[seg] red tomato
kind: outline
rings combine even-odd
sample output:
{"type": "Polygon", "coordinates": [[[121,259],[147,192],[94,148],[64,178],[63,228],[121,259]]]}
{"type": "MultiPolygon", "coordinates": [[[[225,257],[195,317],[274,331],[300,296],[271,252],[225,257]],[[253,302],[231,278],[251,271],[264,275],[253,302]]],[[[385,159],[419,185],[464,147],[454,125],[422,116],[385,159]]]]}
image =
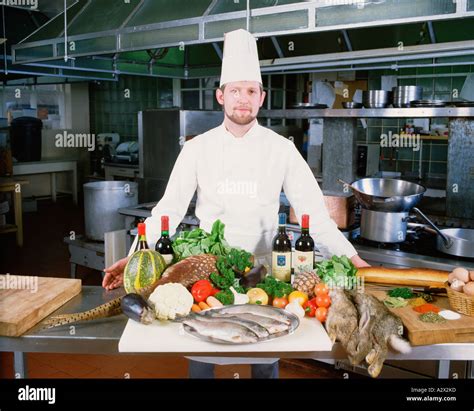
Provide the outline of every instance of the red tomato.
{"type": "Polygon", "coordinates": [[[222,291],[216,288],[213,288],[211,291],[210,297],[211,296],[215,296],[218,292],[222,291]]]}
{"type": "Polygon", "coordinates": [[[327,295],[329,291],[328,287],[327,285],[323,283],[320,283],[316,285],[314,289],[314,294],[315,292],[316,296],[323,295],[327,295]]]}
{"type": "Polygon", "coordinates": [[[191,293],[194,299],[197,303],[205,301],[211,294],[211,293],[213,289],[212,284],[207,280],[199,280],[192,286],[191,293]]]}
{"type": "Polygon", "coordinates": [[[316,319],[320,321],[321,323],[325,322],[327,315],[327,308],[323,307],[318,307],[315,313],[315,315],[316,319]]]}
{"type": "Polygon", "coordinates": [[[275,297],[273,300],[272,305],[275,307],[284,309],[288,303],[289,303],[287,298],[283,297],[279,298],[280,297],[275,297]]]}
{"type": "Polygon", "coordinates": [[[327,308],[330,306],[331,302],[331,300],[329,296],[327,295],[320,295],[316,297],[316,303],[318,307],[322,307],[327,308]]]}

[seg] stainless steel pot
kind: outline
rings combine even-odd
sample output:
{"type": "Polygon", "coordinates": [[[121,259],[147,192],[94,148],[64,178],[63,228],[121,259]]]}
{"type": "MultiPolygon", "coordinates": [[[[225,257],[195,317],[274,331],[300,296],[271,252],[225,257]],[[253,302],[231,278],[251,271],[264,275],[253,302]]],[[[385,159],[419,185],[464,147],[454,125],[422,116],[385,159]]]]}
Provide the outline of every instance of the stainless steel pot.
{"type": "Polygon", "coordinates": [[[433,229],[427,229],[427,231],[431,231],[437,234],[437,250],[447,254],[461,257],[474,258],[474,229],[453,228],[447,229],[439,229],[422,211],[415,207],[412,209],[423,218],[433,229]]]}
{"type": "Polygon", "coordinates": [[[400,86],[392,88],[392,100],[393,106],[398,108],[405,107],[410,107],[410,101],[421,100],[423,92],[423,88],[419,86],[400,86]]]}
{"type": "Polygon", "coordinates": [[[85,233],[88,238],[92,240],[103,241],[105,232],[115,231],[125,228],[125,216],[118,213],[118,209],[138,205],[138,184],[134,182],[124,181],[101,181],[84,184],[85,229],[85,233]]]}
{"type": "Polygon", "coordinates": [[[363,207],[369,210],[391,212],[404,212],[408,211],[413,207],[418,204],[426,190],[424,186],[402,180],[396,179],[372,178],[365,178],[352,183],[349,188],[353,189],[354,194],[363,207]]]}
{"type": "Polygon", "coordinates": [[[391,96],[391,92],[383,90],[370,90],[368,91],[363,91],[362,96],[363,103],[364,107],[369,108],[384,108],[389,105],[391,96]]]}
{"type": "Polygon", "coordinates": [[[406,237],[408,216],[409,212],[382,212],[363,209],[361,211],[361,237],[374,241],[386,243],[396,243],[405,241],[406,237]]]}

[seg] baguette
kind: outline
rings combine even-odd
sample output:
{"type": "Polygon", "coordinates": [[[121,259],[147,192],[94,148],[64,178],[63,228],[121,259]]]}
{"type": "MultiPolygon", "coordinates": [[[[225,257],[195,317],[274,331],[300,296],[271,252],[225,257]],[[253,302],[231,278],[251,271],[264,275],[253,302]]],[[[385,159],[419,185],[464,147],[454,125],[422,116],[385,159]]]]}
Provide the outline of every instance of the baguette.
{"type": "Polygon", "coordinates": [[[358,268],[357,275],[359,277],[363,277],[365,282],[372,283],[397,285],[414,286],[431,287],[444,288],[445,283],[448,279],[449,272],[440,270],[421,268],[408,268],[404,269],[400,268],[372,267],[358,268]]]}

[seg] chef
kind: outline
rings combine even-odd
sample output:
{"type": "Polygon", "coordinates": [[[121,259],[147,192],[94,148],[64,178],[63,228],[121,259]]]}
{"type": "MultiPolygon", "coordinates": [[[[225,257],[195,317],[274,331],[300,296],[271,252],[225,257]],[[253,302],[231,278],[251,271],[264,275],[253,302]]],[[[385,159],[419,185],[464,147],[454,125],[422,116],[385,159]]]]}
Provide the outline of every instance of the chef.
{"type": "MultiPolygon", "coordinates": [[[[150,248],[154,248],[156,242],[160,236],[160,217],[169,215],[171,237],[185,215],[193,195],[197,191],[196,215],[200,221],[200,227],[209,232],[215,220],[220,219],[225,225],[225,238],[231,246],[237,246],[253,253],[258,263],[270,263],[272,239],[277,231],[281,191],[282,187],[299,220],[303,214],[310,214],[311,220],[310,232],[318,248],[326,257],[347,255],[357,267],[368,266],[338,229],[326,210],[322,193],[308,165],[291,141],[258,124],[256,118],[267,94],[263,91],[256,40],[249,32],[240,29],[225,34],[224,49],[220,86],[216,91],[216,98],[224,112],[224,120],[221,125],[186,142],[174,166],[164,195],[152,211],[152,216],[146,220],[147,237],[150,248]]],[[[189,375],[193,378],[213,378],[214,364],[228,364],[243,363],[252,364],[252,378],[278,378],[278,359],[238,358],[208,358],[198,357],[190,360],[189,375]]],[[[112,289],[122,284],[124,267],[127,260],[123,259],[107,269],[103,284],[105,288],[112,289]]]]}

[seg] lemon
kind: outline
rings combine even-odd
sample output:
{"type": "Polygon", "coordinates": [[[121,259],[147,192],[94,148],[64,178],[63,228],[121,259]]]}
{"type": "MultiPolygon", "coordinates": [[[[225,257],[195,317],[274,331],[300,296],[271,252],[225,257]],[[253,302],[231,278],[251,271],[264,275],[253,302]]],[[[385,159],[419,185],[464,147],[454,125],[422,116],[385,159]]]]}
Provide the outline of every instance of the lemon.
{"type": "Polygon", "coordinates": [[[252,289],[248,290],[247,295],[249,298],[249,303],[252,304],[267,305],[269,300],[268,296],[264,290],[259,288],[250,288],[252,289]]]}
{"type": "Polygon", "coordinates": [[[308,301],[308,296],[306,293],[299,291],[292,291],[294,292],[290,293],[288,299],[289,303],[291,303],[294,301],[298,301],[298,302],[301,306],[306,302],[308,301]]]}

